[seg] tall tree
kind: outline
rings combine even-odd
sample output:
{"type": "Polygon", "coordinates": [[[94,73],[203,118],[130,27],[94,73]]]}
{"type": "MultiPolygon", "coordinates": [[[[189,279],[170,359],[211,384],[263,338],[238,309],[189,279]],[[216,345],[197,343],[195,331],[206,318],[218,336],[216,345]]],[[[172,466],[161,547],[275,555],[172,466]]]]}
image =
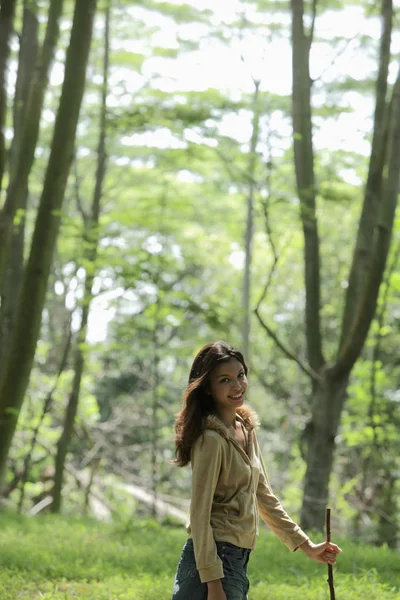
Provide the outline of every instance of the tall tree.
{"type": "MultiPolygon", "coordinates": [[[[24,4],[22,32],[20,38],[20,43],[17,75],[13,108],[13,138],[9,153],[8,170],[11,174],[13,170],[21,148],[21,139],[23,120],[25,115],[37,58],[38,46],[38,33],[39,25],[36,5],[26,0],[24,4]]],[[[4,261],[3,280],[0,274],[0,370],[3,363],[2,358],[7,350],[12,320],[15,308],[15,299],[17,298],[22,277],[23,265],[23,255],[25,220],[24,215],[27,202],[27,192],[22,195],[21,210],[13,229],[13,235],[11,243],[9,260],[4,261]]],[[[6,233],[4,229],[4,210],[1,210],[0,217],[1,245],[4,250],[6,233]]]]}
{"type": "Polygon", "coordinates": [[[74,375],[64,420],[62,433],[58,441],[55,463],[55,470],[53,494],[53,501],[51,507],[52,512],[59,512],[61,507],[63,476],[68,448],[73,434],[73,429],[77,413],[82,379],[85,361],[84,351],[83,347],[86,341],[88,321],[91,301],[93,297],[93,283],[96,272],[96,264],[99,240],[99,221],[104,180],[106,172],[106,163],[107,157],[106,148],[107,105],[108,87],[110,40],[110,0],[105,11],[105,38],[103,70],[103,82],[101,96],[99,139],[98,144],[96,177],[90,216],[86,215],[82,206],[82,214],[85,228],[84,241],[83,263],[85,271],[81,321],[76,344],[74,359],[74,375]]]}
{"type": "Polygon", "coordinates": [[[329,480],[333,462],[335,440],[345,399],[350,374],[363,348],[374,316],[389,249],[399,189],[400,159],[400,73],[397,78],[390,101],[387,101],[387,85],[393,12],[392,0],[382,0],[383,31],[381,41],[373,136],[367,183],[350,273],[342,324],[342,333],[334,363],[328,363],[323,355],[320,313],[321,308],[319,242],[312,137],[311,81],[309,62],[317,4],[314,0],[310,32],[306,32],[304,22],[304,0],[291,0],[292,20],[292,59],[293,73],[292,112],[296,179],[304,237],[305,288],[306,292],[305,319],[308,365],[308,371],[312,378],[311,421],[307,429],[308,449],[301,522],[305,528],[323,528],[325,507],[327,502],[329,480]]]}
{"type": "MultiPolygon", "coordinates": [[[[21,284],[23,265],[24,215],[20,216],[16,225],[15,220],[18,211],[25,211],[28,189],[28,180],[33,164],[39,133],[40,122],[49,75],[59,35],[59,25],[65,0],[53,0],[50,5],[45,35],[35,68],[31,63],[35,60],[36,48],[35,39],[37,35],[37,3],[25,2],[24,11],[24,24],[21,41],[17,85],[14,103],[14,136],[11,151],[9,171],[9,182],[4,205],[0,213],[0,297],[1,301],[0,322],[0,347],[4,349],[9,347],[15,313],[16,300],[21,284]]],[[[0,373],[5,364],[0,350],[0,373]]]]}
{"type": "Polygon", "coordinates": [[[33,236],[31,248],[23,280],[15,327],[7,360],[0,382],[0,490],[4,483],[7,459],[32,367],[36,345],[40,330],[42,311],[45,299],[47,284],[55,246],[60,225],[62,205],[74,147],[76,131],[85,84],[86,68],[90,49],[96,5],[96,0],[76,0],[70,42],[67,52],[63,87],[56,119],[50,155],[33,236]]]}
{"type": "Polygon", "coordinates": [[[244,239],[245,259],[243,285],[243,349],[244,355],[248,360],[250,357],[250,323],[251,279],[252,253],[254,226],[255,195],[257,187],[256,176],[257,156],[256,152],[260,134],[260,125],[261,109],[259,99],[260,80],[253,78],[254,88],[253,101],[252,130],[247,171],[248,182],[247,191],[247,210],[246,229],[244,239]]]}

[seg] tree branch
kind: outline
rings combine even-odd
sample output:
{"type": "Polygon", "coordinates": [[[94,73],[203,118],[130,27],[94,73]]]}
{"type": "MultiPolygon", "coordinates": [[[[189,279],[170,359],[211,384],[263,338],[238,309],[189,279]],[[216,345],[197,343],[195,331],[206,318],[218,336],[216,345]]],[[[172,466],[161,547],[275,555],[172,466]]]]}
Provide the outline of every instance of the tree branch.
{"type": "Polygon", "coordinates": [[[334,66],[338,58],[346,51],[350,44],[352,42],[357,38],[359,34],[357,34],[351,38],[347,39],[343,47],[339,49],[338,50],[334,55],[332,59],[328,65],[322,70],[318,76],[313,79],[312,78],[312,83],[316,83],[315,82],[320,80],[323,76],[325,74],[334,66]]]}
{"type": "Polygon", "coordinates": [[[85,228],[89,222],[89,217],[84,208],[83,205],[80,193],[80,180],[78,172],[77,155],[75,152],[74,159],[74,183],[75,197],[78,210],[81,215],[85,228]]]}
{"type": "Polygon", "coordinates": [[[268,290],[271,284],[273,276],[275,272],[279,258],[273,238],[272,233],[270,226],[269,215],[269,196],[268,199],[262,200],[262,205],[264,213],[265,219],[265,225],[269,242],[270,244],[273,255],[273,262],[265,284],[261,295],[256,306],[255,312],[258,317],[259,308],[264,300],[268,290]]]}
{"type": "MultiPolygon", "coordinates": [[[[289,359],[295,361],[306,374],[313,379],[320,380],[318,374],[314,372],[310,366],[304,363],[290,351],[287,348],[280,340],[277,335],[263,320],[260,314],[260,306],[264,300],[273,278],[279,258],[274,240],[270,223],[270,216],[269,212],[271,196],[271,181],[272,163],[269,161],[267,173],[267,186],[268,194],[267,198],[261,200],[265,219],[265,224],[268,240],[270,244],[273,256],[273,262],[265,284],[261,295],[254,311],[261,325],[274,342],[289,359]]],[[[270,138],[268,137],[267,143],[269,144],[270,138]]],[[[270,156],[272,155],[270,146],[270,156]]]]}
{"type": "Polygon", "coordinates": [[[315,24],[317,12],[317,1],[319,0],[313,0],[312,9],[312,19],[310,31],[308,38],[309,40],[309,52],[314,38],[315,24]]]}
{"type": "Polygon", "coordinates": [[[275,343],[286,356],[291,360],[297,363],[297,364],[302,370],[305,373],[315,381],[321,382],[321,378],[308,364],[304,363],[289,350],[281,341],[276,334],[263,320],[261,316],[257,307],[255,310],[255,313],[261,325],[275,343]]]}
{"type": "Polygon", "coordinates": [[[220,158],[222,160],[228,174],[236,185],[238,185],[242,193],[245,193],[245,190],[243,190],[244,184],[246,187],[250,185],[253,186],[256,191],[260,191],[262,185],[255,179],[252,176],[247,170],[239,168],[236,164],[233,169],[232,165],[232,159],[224,153],[225,152],[216,146],[215,151],[220,158]],[[238,176],[243,178],[245,180],[245,184],[237,183],[238,176]]]}

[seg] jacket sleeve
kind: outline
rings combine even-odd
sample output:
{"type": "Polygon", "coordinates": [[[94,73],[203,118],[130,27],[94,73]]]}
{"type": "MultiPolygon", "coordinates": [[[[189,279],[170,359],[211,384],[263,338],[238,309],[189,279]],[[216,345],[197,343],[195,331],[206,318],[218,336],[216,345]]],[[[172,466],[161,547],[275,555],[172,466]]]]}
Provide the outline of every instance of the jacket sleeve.
{"type": "Polygon", "coordinates": [[[220,472],[222,460],[222,446],[223,440],[220,435],[206,430],[203,435],[198,439],[192,449],[191,455],[192,475],[192,489],[190,509],[190,533],[193,540],[196,564],[202,583],[223,578],[224,574],[221,560],[218,556],[212,528],[210,523],[211,511],[215,489],[220,472]]]}
{"type": "Polygon", "coordinates": [[[295,551],[300,545],[309,539],[302,529],[291,519],[284,509],[277,497],[273,494],[264,464],[256,436],[254,430],[252,433],[255,453],[260,463],[260,475],[256,494],[258,503],[259,512],[262,519],[271,529],[277,536],[291,551],[295,551]]]}

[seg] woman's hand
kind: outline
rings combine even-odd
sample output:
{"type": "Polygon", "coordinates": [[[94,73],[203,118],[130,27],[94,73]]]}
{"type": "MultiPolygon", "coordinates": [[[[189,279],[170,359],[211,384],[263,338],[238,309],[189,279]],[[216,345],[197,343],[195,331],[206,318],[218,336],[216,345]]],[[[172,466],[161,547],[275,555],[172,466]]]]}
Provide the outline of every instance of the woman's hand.
{"type": "Polygon", "coordinates": [[[319,544],[315,544],[310,540],[308,540],[299,546],[307,555],[311,559],[323,563],[332,565],[336,563],[336,555],[342,551],[337,545],[330,542],[324,542],[319,544]]]}
{"type": "Polygon", "coordinates": [[[223,589],[222,582],[219,578],[218,580],[211,581],[207,583],[208,587],[208,591],[207,600],[227,600],[226,595],[223,589]]]}

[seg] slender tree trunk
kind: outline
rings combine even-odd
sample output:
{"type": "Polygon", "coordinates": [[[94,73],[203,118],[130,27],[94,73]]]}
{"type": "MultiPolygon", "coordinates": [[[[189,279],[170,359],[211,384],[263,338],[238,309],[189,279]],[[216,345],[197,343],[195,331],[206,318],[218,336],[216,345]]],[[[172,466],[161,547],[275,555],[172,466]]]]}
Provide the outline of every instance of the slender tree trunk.
{"type": "Polygon", "coordinates": [[[70,43],[67,53],[64,82],[54,130],[52,145],[32,241],[31,250],[25,271],[15,328],[6,366],[0,384],[0,491],[4,484],[7,459],[32,367],[37,340],[40,332],[41,319],[53,254],[59,230],[61,210],[74,147],[76,130],[84,91],[86,70],[90,48],[96,4],[96,0],[76,0],[70,43]]]}
{"type": "Polygon", "coordinates": [[[63,431],[58,442],[55,463],[55,472],[53,494],[53,501],[51,507],[53,514],[61,510],[63,477],[66,458],[72,435],[78,408],[81,384],[85,361],[84,353],[82,347],[86,343],[87,328],[90,306],[93,296],[92,290],[95,273],[99,238],[99,218],[104,179],[106,171],[106,135],[107,105],[109,62],[110,34],[110,1],[105,13],[105,47],[103,73],[103,82],[100,124],[100,133],[98,147],[98,158],[96,180],[90,218],[84,217],[86,227],[84,261],[86,272],[82,305],[82,315],[75,353],[73,383],[64,420],[63,431]]]}
{"type": "Polygon", "coordinates": [[[387,469],[385,475],[385,485],[382,496],[379,503],[378,510],[379,517],[378,530],[378,536],[377,541],[379,545],[387,544],[389,548],[397,549],[397,539],[399,528],[396,522],[397,506],[396,484],[398,477],[391,470],[387,469]]]}
{"type": "Polygon", "coordinates": [[[152,516],[157,520],[158,482],[159,484],[158,463],[159,422],[159,346],[158,334],[159,320],[159,315],[161,307],[161,299],[157,297],[156,312],[154,319],[153,338],[152,376],[152,395],[151,444],[151,464],[152,496],[152,516]]]}
{"type": "Polygon", "coordinates": [[[24,118],[26,114],[28,100],[30,93],[34,76],[39,47],[38,36],[39,25],[38,18],[38,9],[35,3],[30,0],[24,0],[23,21],[18,60],[18,68],[13,107],[13,126],[14,130],[13,138],[10,150],[10,173],[13,173],[17,164],[17,160],[21,147],[24,118]]]}
{"type": "MultiPolygon", "coordinates": [[[[51,0],[45,37],[33,78],[24,116],[21,134],[18,138],[15,151],[15,158],[10,176],[10,183],[8,187],[5,203],[0,215],[0,295],[2,298],[6,291],[4,280],[4,275],[11,251],[14,219],[17,212],[22,206],[25,198],[28,185],[28,179],[33,163],[39,132],[40,119],[50,70],[59,36],[59,26],[64,0],[51,0]]],[[[0,344],[4,343],[0,338],[0,344]]]]}
{"type": "Polygon", "coordinates": [[[90,503],[90,499],[93,485],[96,474],[100,464],[100,459],[95,457],[91,462],[91,469],[88,483],[85,490],[83,510],[83,515],[88,515],[89,511],[90,503]]]}
{"type": "MultiPolygon", "coordinates": [[[[162,283],[162,264],[159,254],[156,258],[156,264],[155,275],[153,281],[154,285],[157,290],[157,295],[154,310],[152,334],[152,349],[151,382],[152,408],[151,419],[151,453],[150,457],[151,469],[152,502],[151,504],[152,516],[157,519],[158,511],[159,463],[158,456],[160,431],[159,430],[159,418],[160,398],[159,394],[160,380],[160,373],[159,369],[160,357],[160,337],[159,332],[162,325],[163,295],[161,287],[162,283]]],[[[161,225],[159,233],[163,235],[162,223],[164,223],[164,219],[168,190],[167,185],[166,186],[160,202],[160,209],[159,222],[161,225]]]]}
{"type": "Polygon", "coordinates": [[[254,207],[255,181],[255,173],[257,158],[256,152],[259,135],[260,109],[259,104],[259,93],[260,81],[254,79],[253,114],[252,133],[250,145],[248,170],[247,171],[249,180],[247,202],[247,216],[245,238],[245,259],[243,283],[243,349],[244,355],[249,361],[250,345],[250,331],[251,325],[250,314],[251,280],[252,247],[254,224],[254,207]]]}
{"type": "MultiPolygon", "coordinates": [[[[21,38],[15,96],[13,109],[14,119],[14,136],[10,151],[9,170],[11,174],[15,172],[16,165],[21,148],[21,140],[24,117],[26,113],[27,101],[30,94],[31,84],[37,57],[38,47],[38,19],[34,4],[25,0],[23,19],[23,26],[21,38]]],[[[5,266],[3,283],[1,296],[0,317],[0,374],[10,343],[14,315],[23,275],[23,258],[25,223],[25,215],[27,204],[28,194],[26,189],[25,191],[19,213],[13,223],[10,256],[5,266]]]]}
{"type": "Polygon", "coordinates": [[[8,62],[10,54],[10,41],[13,30],[14,18],[15,14],[16,0],[1,0],[0,9],[0,193],[2,188],[2,181],[5,168],[6,157],[5,136],[4,130],[5,126],[7,109],[7,74],[8,62]]]}
{"type": "Polygon", "coordinates": [[[316,212],[316,201],[313,148],[312,141],[311,98],[311,83],[309,65],[309,57],[311,42],[304,32],[303,17],[304,11],[303,0],[291,0],[292,10],[292,29],[293,51],[292,55],[293,75],[292,108],[294,149],[296,179],[300,205],[300,212],[304,236],[304,258],[306,302],[305,310],[307,353],[309,362],[314,371],[318,372],[325,362],[323,357],[320,318],[320,260],[318,226],[316,212]]]}

